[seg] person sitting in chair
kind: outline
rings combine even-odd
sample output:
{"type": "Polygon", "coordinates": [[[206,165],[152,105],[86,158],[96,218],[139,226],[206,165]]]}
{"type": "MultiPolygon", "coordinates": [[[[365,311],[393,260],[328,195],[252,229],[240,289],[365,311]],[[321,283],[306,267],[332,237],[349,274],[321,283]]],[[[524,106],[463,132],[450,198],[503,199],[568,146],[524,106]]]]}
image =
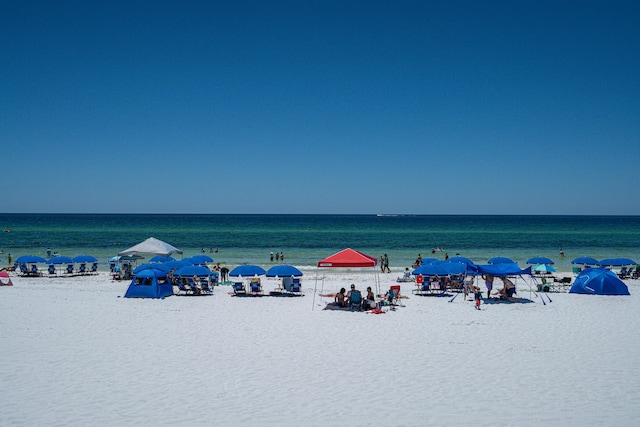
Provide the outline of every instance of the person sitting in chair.
{"type": "Polygon", "coordinates": [[[360,291],[356,289],[354,284],[351,284],[351,290],[346,294],[346,298],[349,305],[353,306],[358,305],[360,309],[360,305],[362,300],[360,291]]]}
{"type": "Polygon", "coordinates": [[[345,288],[341,288],[339,293],[336,294],[334,300],[335,304],[339,306],[344,307],[347,305],[346,302],[346,297],[345,292],[346,292],[345,288]]]}
{"type": "Polygon", "coordinates": [[[371,309],[376,308],[375,296],[373,292],[372,291],[371,287],[367,287],[367,294],[365,298],[365,308],[367,309],[371,309]]]}

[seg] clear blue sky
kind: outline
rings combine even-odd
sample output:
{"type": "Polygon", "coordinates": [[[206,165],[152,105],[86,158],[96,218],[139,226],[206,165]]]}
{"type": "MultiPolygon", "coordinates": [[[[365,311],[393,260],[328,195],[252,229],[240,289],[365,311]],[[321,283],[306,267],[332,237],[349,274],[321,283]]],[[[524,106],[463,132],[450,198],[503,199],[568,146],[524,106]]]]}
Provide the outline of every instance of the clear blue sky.
{"type": "Polygon", "coordinates": [[[0,212],[263,213],[547,214],[640,214],[640,1],[241,1],[126,1],[5,1],[0,4],[0,142],[2,149],[3,202],[0,212]]]}

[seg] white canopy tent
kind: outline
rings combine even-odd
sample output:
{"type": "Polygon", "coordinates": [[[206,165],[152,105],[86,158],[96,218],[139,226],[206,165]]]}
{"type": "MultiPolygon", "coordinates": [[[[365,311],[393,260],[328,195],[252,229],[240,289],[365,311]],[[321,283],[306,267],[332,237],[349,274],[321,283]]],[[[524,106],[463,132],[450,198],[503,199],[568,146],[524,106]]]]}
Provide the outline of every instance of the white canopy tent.
{"type": "Polygon", "coordinates": [[[121,256],[143,254],[150,254],[168,256],[175,253],[182,254],[183,252],[179,249],[167,243],[155,238],[151,237],[144,241],[124,251],[117,253],[121,256]]]}

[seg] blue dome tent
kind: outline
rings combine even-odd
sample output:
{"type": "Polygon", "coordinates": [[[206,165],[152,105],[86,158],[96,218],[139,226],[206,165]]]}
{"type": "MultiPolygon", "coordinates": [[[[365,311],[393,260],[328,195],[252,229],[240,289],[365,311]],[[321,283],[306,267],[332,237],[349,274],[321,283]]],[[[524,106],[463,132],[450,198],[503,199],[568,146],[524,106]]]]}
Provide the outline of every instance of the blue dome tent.
{"type": "Polygon", "coordinates": [[[601,295],[630,295],[628,288],[623,281],[618,278],[616,274],[609,270],[602,268],[589,268],[582,271],[576,278],[569,292],[570,293],[584,294],[601,295]]]}
{"type": "Polygon", "coordinates": [[[163,298],[167,296],[173,295],[173,289],[172,284],[168,281],[166,272],[156,269],[145,269],[136,273],[127,291],[124,296],[126,298],[163,298]]]}

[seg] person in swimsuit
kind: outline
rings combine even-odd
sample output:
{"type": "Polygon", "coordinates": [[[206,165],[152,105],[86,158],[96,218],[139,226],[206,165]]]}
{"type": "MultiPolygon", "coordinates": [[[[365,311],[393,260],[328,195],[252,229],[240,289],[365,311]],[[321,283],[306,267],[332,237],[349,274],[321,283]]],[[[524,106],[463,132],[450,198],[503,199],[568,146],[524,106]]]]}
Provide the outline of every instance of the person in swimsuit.
{"type": "Polygon", "coordinates": [[[493,282],[494,278],[493,276],[488,274],[486,275],[483,274],[482,277],[485,281],[485,284],[487,288],[487,298],[489,298],[491,297],[491,293],[493,286],[493,282]]]}
{"type": "Polygon", "coordinates": [[[503,296],[505,299],[509,300],[513,299],[513,295],[515,294],[516,290],[515,284],[510,280],[506,277],[502,277],[501,280],[502,280],[504,285],[502,290],[500,292],[503,296]]]}
{"type": "Polygon", "coordinates": [[[339,293],[337,293],[334,300],[335,300],[335,304],[342,307],[346,306],[346,299],[345,292],[346,292],[345,288],[341,288],[339,293]]]}

